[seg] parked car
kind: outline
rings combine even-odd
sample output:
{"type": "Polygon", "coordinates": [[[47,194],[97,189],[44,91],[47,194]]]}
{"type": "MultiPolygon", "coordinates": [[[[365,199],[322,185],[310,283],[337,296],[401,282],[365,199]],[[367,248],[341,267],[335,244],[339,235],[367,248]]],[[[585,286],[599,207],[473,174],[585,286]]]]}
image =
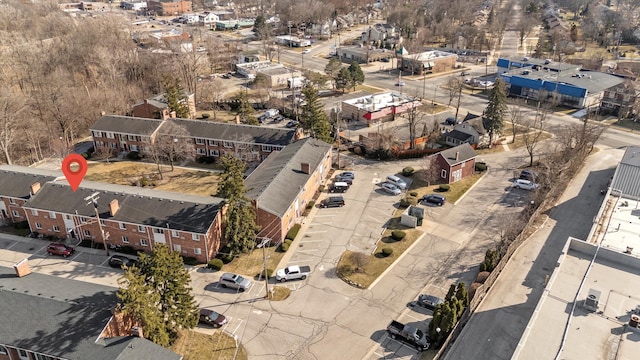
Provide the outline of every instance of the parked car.
{"type": "Polygon", "coordinates": [[[337,207],[341,207],[345,205],[344,197],[340,196],[331,196],[321,201],[320,205],[322,208],[337,207]]]}
{"type": "Polygon", "coordinates": [[[405,86],[405,82],[403,81],[399,81],[399,82],[394,85],[400,87],[401,87],[405,86]]]}
{"type": "Polygon", "coordinates": [[[307,54],[311,52],[311,50],[310,49],[306,49],[302,51],[303,54],[307,54]]]}
{"type": "Polygon", "coordinates": [[[276,280],[280,282],[285,282],[291,280],[297,280],[295,279],[305,280],[311,272],[310,266],[300,266],[295,265],[280,269],[276,270],[276,280]]]}
{"type": "Polygon", "coordinates": [[[531,181],[523,179],[516,179],[516,180],[513,185],[516,189],[533,190],[537,189],[539,186],[538,184],[534,183],[531,181]]]}
{"type": "Polygon", "coordinates": [[[457,121],[456,120],[454,117],[447,117],[445,121],[445,125],[454,125],[461,122],[457,121]]]}
{"type": "Polygon", "coordinates": [[[431,194],[427,195],[424,195],[421,200],[421,202],[424,202],[441,206],[445,203],[446,199],[444,196],[437,194],[431,194]]]}
{"type": "Polygon", "coordinates": [[[60,243],[50,243],[47,248],[47,253],[50,255],[60,255],[66,258],[67,257],[71,255],[76,251],[73,247],[60,243]]]}
{"type": "Polygon", "coordinates": [[[110,267],[117,268],[122,268],[125,264],[126,266],[127,267],[131,267],[137,264],[137,260],[128,257],[123,255],[114,255],[110,257],[108,262],[110,267]]]}
{"type": "Polygon", "coordinates": [[[407,184],[404,180],[397,176],[393,175],[388,175],[386,181],[389,183],[396,185],[399,189],[404,190],[407,188],[407,184]]]}
{"type": "Polygon", "coordinates": [[[295,121],[289,121],[286,125],[287,128],[293,128],[297,126],[297,122],[295,121]]]}
{"type": "Polygon", "coordinates": [[[347,183],[350,187],[353,183],[353,179],[349,177],[343,177],[339,174],[340,175],[336,175],[334,179],[334,182],[342,182],[347,183]]]}
{"type": "Polygon", "coordinates": [[[536,182],[538,179],[538,175],[534,171],[528,170],[522,170],[519,176],[519,180],[520,179],[528,180],[532,182],[536,182]]]}
{"type": "Polygon", "coordinates": [[[207,309],[200,309],[200,313],[199,320],[200,323],[204,323],[212,326],[218,328],[222,326],[227,323],[227,319],[224,315],[220,314],[215,311],[207,309]]]}
{"type": "Polygon", "coordinates": [[[264,123],[264,122],[268,117],[265,115],[261,115],[257,117],[258,122],[260,123],[264,123]]]}
{"type": "Polygon", "coordinates": [[[345,182],[335,182],[329,186],[329,192],[332,193],[342,193],[346,192],[349,188],[349,184],[345,182]]]}
{"type": "Polygon", "coordinates": [[[387,327],[387,331],[392,339],[397,339],[402,341],[415,347],[418,351],[423,351],[428,349],[430,345],[430,340],[426,334],[420,329],[413,325],[406,325],[397,321],[393,320],[387,327]]]}
{"type": "Polygon", "coordinates": [[[281,121],[285,119],[285,117],[284,116],[279,114],[274,117],[273,116],[272,122],[276,123],[281,121]]]}
{"type": "Polygon", "coordinates": [[[401,190],[395,185],[390,183],[386,183],[386,182],[381,184],[381,188],[386,192],[393,195],[397,195],[401,194],[401,190]]]}
{"type": "Polygon", "coordinates": [[[345,178],[355,179],[355,173],[350,171],[346,171],[339,174],[340,177],[345,178]]]}
{"type": "Polygon", "coordinates": [[[230,288],[235,289],[241,292],[250,289],[252,285],[251,281],[239,275],[230,273],[224,273],[221,277],[219,283],[222,288],[230,288]]]}
{"type": "Polygon", "coordinates": [[[414,305],[422,307],[431,310],[435,310],[436,306],[444,302],[444,300],[438,297],[432,295],[424,294],[420,294],[418,298],[415,302],[414,305]]]}
{"type": "Polygon", "coordinates": [[[460,76],[469,76],[470,74],[470,72],[466,71],[462,71],[460,74],[460,76]]]}

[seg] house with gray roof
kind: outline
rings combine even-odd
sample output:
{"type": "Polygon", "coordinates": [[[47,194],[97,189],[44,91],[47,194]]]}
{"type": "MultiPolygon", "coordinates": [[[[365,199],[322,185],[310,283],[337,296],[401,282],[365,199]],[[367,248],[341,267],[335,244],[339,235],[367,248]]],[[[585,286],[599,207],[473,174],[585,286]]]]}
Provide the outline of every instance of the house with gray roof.
{"type": "MultiPolygon", "coordinates": [[[[160,94],[144,100],[143,102],[133,105],[132,110],[132,116],[139,117],[165,120],[176,116],[170,112],[168,101],[166,94],[160,94]]],[[[179,102],[187,106],[189,110],[189,118],[196,118],[195,94],[189,93],[185,91],[183,95],[179,100],[179,102]]]]}
{"type": "Polygon", "coordinates": [[[617,194],[625,198],[628,198],[636,200],[640,199],[640,147],[636,146],[629,146],[626,150],[624,155],[617,167],[612,180],[611,185],[612,193],[617,194]]]}
{"type": "MultiPolygon", "coordinates": [[[[129,246],[140,251],[151,251],[156,244],[165,244],[185,257],[192,257],[205,264],[216,254],[220,247],[222,224],[221,210],[224,204],[224,199],[207,196],[199,196],[120,185],[109,184],[84,180],[76,191],[72,191],[65,178],[60,176],[51,178],[46,182],[31,187],[31,192],[21,207],[22,211],[31,231],[44,236],[51,236],[62,240],[75,239],[93,244],[129,246]],[[94,194],[98,195],[95,205],[85,199],[94,194]],[[96,210],[100,219],[99,223],[96,217],[96,210]],[[101,235],[104,230],[105,240],[101,235]]],[[[26,177],[31,174],[32,168],[22,167],[21,172],[26,177]]],[[[4,172],[4,167],[0,167],[0,172],[4,172]]],[[[30,187],[27,181],[24,186],[30,187]]]]}
{"type": "Polygon", "coordinates": [[[445,143],[450,146],[457,146],[463,143],[469,143],[474,148],[488,146],[490,141],[486,122],[488,121],[482,116],[468,113],[460,124],[456,124],[453,129],[442,136],[445,143]]]}
{"type": "Polygon", "coordinates": [[[441,180],[445,183],[450,184],[461,180],[475,173],[475,159],[478,155],[471,146],[467,143],[462,144],[445,150],[430,156],[435,161],[430,161],[430,166],[435,166],[438,168],[433,172],[438,172],[441,180]]]}
{"type": "Polygon", "coordinates": [[[266,158],[245,180],[246,195],[253,201],[257,217],[257,223],[261,228],[258,236],[269,238],[279,243],[284,239],[288,230],[302,217],[307,205],[311,201],[331,169],[331,145],[311,137],[292,143],[279,152],[275,152],[266,158]]]}
{"type": "Polygon", "coordinates": [[[0,326],[0,359],[77,360],[135,360],[144,359],[167,360],[181,360],[182,356],[141,337],[133,336],[109,336],[108,327],[112,320],[112,310],[118,302],[115,293],[118,289],[90,283],[35,273],[25,277],[17,277],[12,268],[0,267],[0,276],[3,280],[0,286],[0,313],[2,317],[2,326],[0,326]]]}
{"type": "Polygon", "coordinates": [[[24,167],[8,165],[0,165],[0,224],[16,223],[28,220],[22,207],[27,200],[40,189],[44,183],[54,180],[63,175],[59,172],[33,168],[28,173],[23,172],[24,167]]]}
{"type": "Polygon", "coordinates": [[[173,119],[161,120],[111,115],[101,117],[91,128],[95,149],[107,147],[117,153],[127,153],[131,151],[145,152],[145,144],[155,141],[156,135],[163,132],[162,127],[171,122],[185,128],[195,149],[195,158],[204,157],[216,158],[228,153],[233,154],[249,162],[259,162],[265,159],[271,152],[280,150],[296,139],[297,135],[296,130],[272,128],[268,127],[187,119],[173,119]]]}

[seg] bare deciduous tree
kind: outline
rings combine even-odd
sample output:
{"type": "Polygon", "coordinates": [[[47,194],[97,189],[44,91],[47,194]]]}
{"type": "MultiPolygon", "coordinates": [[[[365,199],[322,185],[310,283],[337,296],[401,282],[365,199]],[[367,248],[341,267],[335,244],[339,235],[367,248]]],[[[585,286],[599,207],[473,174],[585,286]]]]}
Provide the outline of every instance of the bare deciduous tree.
{"type": "Polygon", "coordinates": [[[441,178],[440,170],[437,165],[437,161],[435,156],[425,156],[422,161],[422,169],[418,172],[422,178],[427,184],[427,186],[431,186],[433,184],[437,183],[441,178]]]}

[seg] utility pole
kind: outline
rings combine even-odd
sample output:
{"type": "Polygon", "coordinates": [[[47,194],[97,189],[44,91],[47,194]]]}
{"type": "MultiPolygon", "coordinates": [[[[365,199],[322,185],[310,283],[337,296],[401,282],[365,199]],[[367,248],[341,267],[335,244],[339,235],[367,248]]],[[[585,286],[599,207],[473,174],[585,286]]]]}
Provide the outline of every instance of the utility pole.
{"type": "Polygon", "coordinates": [[[108,234],[105,234],[101,221],[99,214],[97,201],[99,198],[99,192],[95,192],[83,199],[87,201],[87,205],[93,204],[96,217],[100,231],[100,233],[104,248],[108,257],[109,255],[109,250],[106,241],[108,234]]]}
{"type": "Polygon", "coordinates": [[[271,238],[263,238],[261,243],[256,247],[261,248],[262,248],[263,256],[263,265],[264,273],[263,273],[265,280],[265,290],[266,288],[265,298],[269,299],[269,284],[267,270],[267,260],[266,256],[265,247],[271,242],[271,238]]]}

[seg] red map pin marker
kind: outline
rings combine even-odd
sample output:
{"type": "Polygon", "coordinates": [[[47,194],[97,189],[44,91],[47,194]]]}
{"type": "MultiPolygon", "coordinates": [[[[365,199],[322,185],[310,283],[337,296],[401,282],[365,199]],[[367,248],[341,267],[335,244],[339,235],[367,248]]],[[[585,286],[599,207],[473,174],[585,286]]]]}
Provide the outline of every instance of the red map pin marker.
{"type": "Polygon", "coordinates": [[[79,154],[71,154],[66,156],[62,162],[62,170],[73,191],[76,192],[86,173],[88,168],[88,165],[85,158],[79,154]]]}

